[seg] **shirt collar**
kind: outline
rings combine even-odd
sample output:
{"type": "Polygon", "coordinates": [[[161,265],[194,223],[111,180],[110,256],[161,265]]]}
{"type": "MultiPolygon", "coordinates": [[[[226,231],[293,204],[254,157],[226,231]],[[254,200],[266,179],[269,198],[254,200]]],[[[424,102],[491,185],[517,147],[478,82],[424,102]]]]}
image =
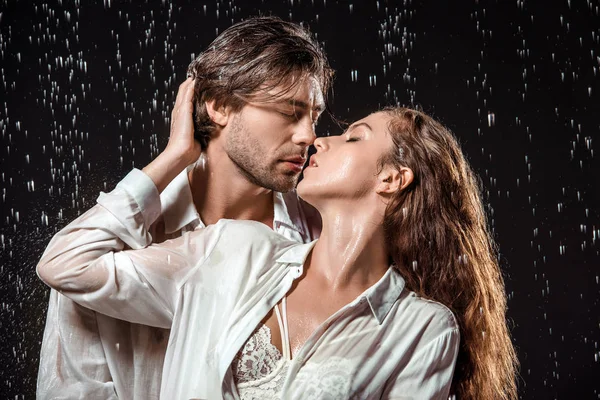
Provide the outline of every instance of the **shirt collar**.
{"type": "Polygon", "coordinates": [[[165,225],[165,234],[171,234],[180,230],[187,225],[195,221],[200,219],[194,204],[190,187],[188,175],[189,171],[195,166],[191,164],[174,179],[163,191],[160,196],[161,200],[161,212],[163,216],[165,225]]]}
{"type": "Polygon", "coordinates": [[[281,263],[298,265],[303,266],[307,257],[309,253],[317,242],[317,240],[307,243],[294,245],[289,247],[275,262],[281,263]]]}
{"type": "Polygon", "coordinates": [[[380,325],[381,325],[394,304],[400,296],[405,286],[405,282],[398,270],[394,267],[390,266],[382,278],[374,285],[365,291],[360,297],[365,297],[369,305],[374,316],[380,325]]]}
{"type": "Polygon", "coordinates": [[[295,190],[283,194],[279,192],[274,192],[274,224],[283,224],[297,231],[301,234],[305,234],[302,226],[297,223],[302,220],[299,208],[299,203],[300,201],[295,190]]]}
{"type": "MultiPolygon", "coordinates": [[[[400,296],[405,286],[405,281],[395,267],[390,266],[386,272],[380,280],[360,295],[358,299],[365,298],[369,305],[373,315],[381,325],[394,304],[400,296]]],[[[284,263],[303,266],[308,255],[317,241],[315,241],[305,244],[296,245],[292,246],[281,255],[277,260],[278,263],[284,263]]],[[[298,276],[301,276],[303,271],[301,269],[298,276]]]]}
{"type": "MultiPolygon", "coordinates": [[[[180,230],[187,225],[197,220],[202,226],[204,225],[195,207],[188,178],[190,170],[194,168],[194,164],[191,164],[174,179],[164,190],[160,195],[161,201],[161,212],[164,218],[165,228],[165,234],[171,234],[180,230]]],[[[301,219],[299,207],[299,200],[295,191],[291,191],[285,195],[279,192],[273,192],[274,204],[274,224],[278,226],[282,224],[304,235],[304,230],[298,223],[301,219]]]]}

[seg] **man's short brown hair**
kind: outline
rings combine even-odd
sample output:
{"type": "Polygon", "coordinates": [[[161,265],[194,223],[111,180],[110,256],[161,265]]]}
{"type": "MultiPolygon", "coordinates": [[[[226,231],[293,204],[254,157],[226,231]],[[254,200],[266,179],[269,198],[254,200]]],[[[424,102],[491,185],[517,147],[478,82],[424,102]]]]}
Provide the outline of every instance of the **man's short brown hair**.
{"type": "Polygon", "coordinates": [[[188,67],[188,75],[196,78],[194,93],[194,122],[195,136],[205,149],[215,127],[206,110],[205,101],[215,100],[216,107],[225,106],[231,107],[233,111],[238,111],[250,100],[266,101],[280,99],[297,87],[304,77],[311,76],[317,79],[325,99],[330,88],[333,72],[322,49],[307,29],[295,23],[287,22],[275,17],[257,17],[245,20],[232,26],[220,34],[188,67]],[[266,96],[266,92],[278,88],[277,93],[266,96]]]}

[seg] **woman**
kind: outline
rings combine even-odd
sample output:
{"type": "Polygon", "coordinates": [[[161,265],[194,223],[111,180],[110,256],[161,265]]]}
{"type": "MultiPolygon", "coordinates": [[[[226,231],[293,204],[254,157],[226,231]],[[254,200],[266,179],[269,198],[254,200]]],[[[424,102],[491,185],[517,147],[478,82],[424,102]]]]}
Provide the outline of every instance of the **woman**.
{"type": "MultiPolygon", "coordinates": [[[[422,112],[396,107],[375,113],[351,125],[343,135],[315,140],[316,152],[305,171],[297,193],[320,211],[324,224],[320,239],[309,244],[291,243],[258,222],[226,220],[171,241],[137,250],[123,250],[131,237],[146,234],[160,207],[157,193],[133,193],[126,181],[98,199],[100,204],[85,214],[102,212],[104,224],[66,233],[50,244],[38,266],[38,275],[49,285],[83,305],[116,318],[172,329],[163,373],[161,399],[218,398],[349,398],[446,399],[450,393],[461,399],[516,399],[514,379],[516,360],[506,326],[503,285],[474,176],[451,133],[422,112]],[[110,210],[130,210],[128,218],[118,220],[110,210]]],[[[183,145],[173,140],[163,154],[176,154],[177,163],[153,162],[143,170],[160,191],[176,173],[165,174],[160,166],[187,164],[197,157],[197,144],[183,145]]]]}

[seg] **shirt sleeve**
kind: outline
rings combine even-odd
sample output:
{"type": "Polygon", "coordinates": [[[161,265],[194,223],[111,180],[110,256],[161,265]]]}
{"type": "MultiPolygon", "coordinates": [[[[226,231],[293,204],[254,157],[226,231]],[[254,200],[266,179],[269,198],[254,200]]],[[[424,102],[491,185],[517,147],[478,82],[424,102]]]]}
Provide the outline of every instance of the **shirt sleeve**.
{"type": "Polygon", "coordinates": [[[452,382],[456,360],[459,348],[460,338],[458,329],[452,329],[439,336],[414,354],[411,359],[386,386],[383,393],[382,399],[397,400],[422,400],[426,399],[439,400],[447,400],[452,382]]]}
{"type": "Polygon", "coordinates": [[[118,184],[115,190],[107,194],[102,193],[98,199],[98,204],[60,231],[51,241],[37,267],[38,274],[44,282],[81,305],[106,315],[136,323],[166,328],[170,328],[178,297],[179,284],[194,265],[202,262],[208,251],[214,229],[206,228],[194,235],[187,234],[180,238],[151,246],[152,239],[148,229],[160,213],[160,197],[152,181],[142,171],[134,170],[118,184]],[[131,250],[124,250],[126,244],[131,250]]]}
{"type": "Polygon", "coordinates": [[[107,364],[104,349],[97,329],[96,313],[77,304],[54,290],[51,290],[43,339],[40,354],[40,358],[36,389],[36,400],[72,399],[95,399],[118,400],[114,383],[107,364]]]}

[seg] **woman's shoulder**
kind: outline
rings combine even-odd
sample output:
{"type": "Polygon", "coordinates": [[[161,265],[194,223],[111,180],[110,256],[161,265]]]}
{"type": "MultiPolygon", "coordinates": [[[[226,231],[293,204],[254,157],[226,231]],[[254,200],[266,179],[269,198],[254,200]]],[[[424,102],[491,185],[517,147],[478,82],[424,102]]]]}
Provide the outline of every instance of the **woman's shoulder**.
{"type": "Polygon", "coordinates": [[[438,301],[420,296],[411,290],[406,290],[401,297],[401,307],[405,315],[414,320],[413,322],[416,326],[420,326],[433,333],[441,334],[454,332],[458,333],[459,329],[459,325],[455,315],[450,308],[438,301]]]}

